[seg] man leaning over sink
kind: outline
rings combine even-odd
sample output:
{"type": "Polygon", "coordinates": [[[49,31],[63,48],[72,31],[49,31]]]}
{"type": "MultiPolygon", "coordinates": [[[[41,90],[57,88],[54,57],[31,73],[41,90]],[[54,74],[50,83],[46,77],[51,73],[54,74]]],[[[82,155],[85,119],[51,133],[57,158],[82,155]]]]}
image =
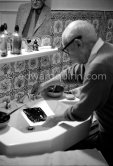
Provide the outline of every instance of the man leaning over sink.
{"type": "MultiPolygon", "coordinates": [[[[97,36],[94,26],[90,23],[86,21],[81,20],[77,20],[72,22],[67,26],[62,35],[62,43],[63,47],[62,51],[68,54],[73,62],[75,62],[73,66],[63,71],[59,74],[46,82],[42,83],[38,88],[38,84],[35,84],[31,92],[36,94],[43,91],[49,86],[54,84],[55,85],[60,84],[63,82],[66,84],[73,83],[82,83],[80,90],[80,96],[79,94],[80,101],[66,110],[64,114],[49,116],[43,125],[45,127],[50,127],[55,126],[58,122],[63,121],[83,121],[90,117],[95,110],[96,117],[99,123],[99,132],[93,137],[89,141],[83,148],[97,148],[103,155],[107,161],[109,165],[113,165],[113,101],[113,59],[113,45],[109,43],[105,42],[97,36]]],[[[76,88],[75,90],[76,94],[76,88]]]]}

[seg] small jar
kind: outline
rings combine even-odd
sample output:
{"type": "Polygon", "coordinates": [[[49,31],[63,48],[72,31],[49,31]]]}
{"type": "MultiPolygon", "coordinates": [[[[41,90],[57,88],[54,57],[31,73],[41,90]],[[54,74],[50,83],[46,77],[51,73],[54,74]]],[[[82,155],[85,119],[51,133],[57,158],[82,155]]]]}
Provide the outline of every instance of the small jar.
{"type": "Polygon", "coordinates": [[[35,51],[39,51],[38,47],[39,47],[37,40],[35,39],[34,43],[33,44],[33,50],[35,51]]]}
{"type": "Polygon", "coordinates": [[[27,50],[25,51],[29,52],[32,52],[33,50],[33,46],[32,42],[30,38],[29,38],[26,40],[27,44],[26,42],[27,46],[27,50]]]}

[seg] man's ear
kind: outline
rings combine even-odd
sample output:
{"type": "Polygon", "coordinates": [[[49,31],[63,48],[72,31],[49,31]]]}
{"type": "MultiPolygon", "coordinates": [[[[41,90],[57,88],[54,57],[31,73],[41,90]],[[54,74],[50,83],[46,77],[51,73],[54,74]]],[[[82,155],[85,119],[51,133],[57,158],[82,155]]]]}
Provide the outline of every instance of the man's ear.
{"type": "Polygon", "coordinates": [[[75,39],[74,41],[78,47],[81,47],[82,45],[82,41],[79,39],[75,39]]]}

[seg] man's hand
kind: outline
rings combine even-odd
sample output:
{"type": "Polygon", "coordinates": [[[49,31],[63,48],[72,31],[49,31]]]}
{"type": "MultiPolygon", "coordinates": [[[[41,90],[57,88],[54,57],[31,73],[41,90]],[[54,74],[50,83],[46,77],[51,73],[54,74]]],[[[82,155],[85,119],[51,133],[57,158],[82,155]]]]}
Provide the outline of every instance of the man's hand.
{"type": "Polygon", "coordinates": [[[62,84],[61,83],[61,75],[59,74],[49,80],[45,82],[44,82],[41,84],[39,86],[37,82],[33,87],[31,91],[31,94],[37,95],[38,94],[45,90],[46,88],[52,85],[62,84]]]}
{"type": "Polygon", "coordinates": [[[38,92],[39,86],[37,82],[35,85],[34,83],[32,90],[31,89],[31,94],[35,94],[34,95],[38,94],[38,92]]]}
{"type": "Polygon", "coordinates": [[[36,95],[40,93],[46,89],[46,85],[47,84],[43,83],[39,85],[38,84],[37,82],[35,85],[34,83],[33,89],[32,87],[31,94],[32,94],[36,95]]]}
{"type": "Polygon", "coordinates": [[[79,98],[80,97],[80,93],[82,86],[78,87],[74,89],[71,90],[71,93],[75,95],[74,96],[78,97],[79,98]]]}
{"type": "Polygon", "coordinates": [[[62,115],[54,115],[47,117],[47,118],[43,125],[41,126],[45,127],[49,127],[48,128],[56,126],[60,121],[65,121],[64,116],[62,115]]]}

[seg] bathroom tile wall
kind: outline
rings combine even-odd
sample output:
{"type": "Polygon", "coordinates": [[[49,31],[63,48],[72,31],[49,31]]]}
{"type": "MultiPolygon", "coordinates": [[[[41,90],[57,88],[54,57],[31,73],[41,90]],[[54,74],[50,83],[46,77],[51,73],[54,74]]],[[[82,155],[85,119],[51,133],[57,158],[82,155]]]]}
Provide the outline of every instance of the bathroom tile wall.
{"type": "MultiPolygon", "coordinates": [[[[59,73],[64,69],[71,65],[72,63],[67,55],[61,52],[46,57],[42,57],[34,59],[3,64],[0,65],[0,102],[2,102],[5,100],[14,100],[15,98],[20,99],[26,95],[31,89],[34,83],[38,82],[39,84],[44,81],[49,79],[59,73]]],[[[98,36],[102,37],[102,39],[111,43],[113,43],[113,11],[89,11],[84,10],[80,11],[81,10],[71,11],[61,11],[56,11],[52,10],[52,35],[50,36],[43,36],[41,39],[37,38],[38,41],[40,45],[48,45],[52,44],[55,47],[61,47],[61,35],[66,26],[72,21],[75,20],[80,19],[87,20],[94,24],[95,27],[98,34],[98,36]]],[[[67,86],[64,88],[73,88],[77,85],[69,85],[71,86],[67,86]]]]}

